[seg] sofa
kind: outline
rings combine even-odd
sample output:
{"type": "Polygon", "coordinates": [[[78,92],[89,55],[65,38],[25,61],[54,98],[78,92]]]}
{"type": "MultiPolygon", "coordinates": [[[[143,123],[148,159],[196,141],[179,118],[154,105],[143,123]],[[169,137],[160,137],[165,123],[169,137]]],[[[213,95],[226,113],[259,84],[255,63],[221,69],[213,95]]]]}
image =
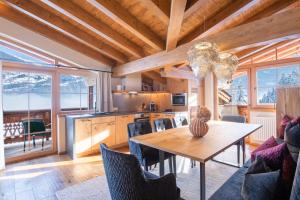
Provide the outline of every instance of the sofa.
{"type": "MultiPolygon", "coordinates": [[[[236,172],[218,189],[209,199],[210,200],[242,200],[244,199],[241,194],[242,187],[244,179],[249,167],[251,166],[251,160],[248,160],[244,165],[243,167],[242,167],[236,172]]],[[[290,200],[300,200],[300,156],[298,156],[298,158],[296,170],[291,193],[290,197],[290,200]]],[[[278,144],[284,142],[282,141],[284,140],[277,139],[278,144]]],[[[299,148],[298,151],[299,153],[299,148]]]]}
{"type": "MultiPolygon", "coordinates": [[[[251,160],[247,161],[243,167],[242,167],[236,172],[208,199],[211,200],[243,200],[243,198],[241,195],[241,190],[245,175],[248,169],[251,164],[251,160]]],[[[290,200],[300,200],[300,155],[298,158],[296,173],[295,176],[291,195],[290,200]]]]}

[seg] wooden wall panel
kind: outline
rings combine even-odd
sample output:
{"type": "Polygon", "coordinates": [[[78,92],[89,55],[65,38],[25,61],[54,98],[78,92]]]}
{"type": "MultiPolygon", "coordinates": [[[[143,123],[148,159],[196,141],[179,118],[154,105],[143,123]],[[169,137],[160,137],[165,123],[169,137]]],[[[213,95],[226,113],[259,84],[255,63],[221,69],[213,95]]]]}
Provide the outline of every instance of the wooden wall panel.
{"type": "Polygon", "coordinates": [[[292,88],[278,88],[277,90],[277,94],[276,113],[277,133],[278,136],[278,130],[282,117],[286,114],[293,117],[300,116],[300,87],[296,87],[292,88]]]}

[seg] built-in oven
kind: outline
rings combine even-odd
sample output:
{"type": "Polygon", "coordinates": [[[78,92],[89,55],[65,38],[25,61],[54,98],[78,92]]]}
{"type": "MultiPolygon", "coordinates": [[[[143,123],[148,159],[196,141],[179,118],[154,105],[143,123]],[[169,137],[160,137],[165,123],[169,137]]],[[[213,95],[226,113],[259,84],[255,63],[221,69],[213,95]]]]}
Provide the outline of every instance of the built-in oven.
{"type": "Polygon", "coordinates": [[[136,113],[134,116],[134,120],[135,122],[146,121],[150,121],[150,114],[148,113],[136,113]]]}
{"type": "Polygon", "coordinates": [[[174,106],[183,106],[187,105],[187,93],[173,93],[171,96],[171,104],[174,106]]]}

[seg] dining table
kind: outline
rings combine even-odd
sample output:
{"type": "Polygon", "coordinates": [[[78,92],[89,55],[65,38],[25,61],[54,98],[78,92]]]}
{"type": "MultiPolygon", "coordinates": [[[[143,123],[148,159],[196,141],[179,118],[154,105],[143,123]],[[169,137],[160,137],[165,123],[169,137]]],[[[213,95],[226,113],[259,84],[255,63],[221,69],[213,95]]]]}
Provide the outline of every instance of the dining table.
{"type": "Polygon", "coordinates": [[[243,163],[245,163],[245,138],[262,127],[262,125],[245,123],[228,122],[215,120],[211,120],[207,122],[209,128],[207,134],[202,137],[196,137],[191,134],[188,126],[170,129],[163,131],[132,137],[130,140],[137,143],[154,148],[159,150],[159,170],[160,176],[164,176],[164,152],[166,152],[188,158],[200,162],[200,199],[203,200],[206,198],[205,173],[205,166],[206,162],[212,159],[217,155],[224,151],[231,146],[241,141],[243,151],[242,156],[243,163]]]}

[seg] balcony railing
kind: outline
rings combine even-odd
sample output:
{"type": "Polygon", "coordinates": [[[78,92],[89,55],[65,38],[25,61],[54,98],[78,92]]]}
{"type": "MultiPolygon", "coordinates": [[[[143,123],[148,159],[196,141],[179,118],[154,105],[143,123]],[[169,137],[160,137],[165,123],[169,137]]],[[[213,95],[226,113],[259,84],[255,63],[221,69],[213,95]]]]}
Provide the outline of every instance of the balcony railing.
{"type": "Polygon", "coordinates": [[[30,113],[27,112],[29,111],[5,111],[3,112],[4,118],[4,143],[7,144],[12,143],[19,142],[24,140],[24,130],[23,126],[22,121],[28,119],[43,119],[44,122],[47,128],[51,128],[51,112],[50,108],[45,110],[36,110],[30,111],[30,113]]]}

